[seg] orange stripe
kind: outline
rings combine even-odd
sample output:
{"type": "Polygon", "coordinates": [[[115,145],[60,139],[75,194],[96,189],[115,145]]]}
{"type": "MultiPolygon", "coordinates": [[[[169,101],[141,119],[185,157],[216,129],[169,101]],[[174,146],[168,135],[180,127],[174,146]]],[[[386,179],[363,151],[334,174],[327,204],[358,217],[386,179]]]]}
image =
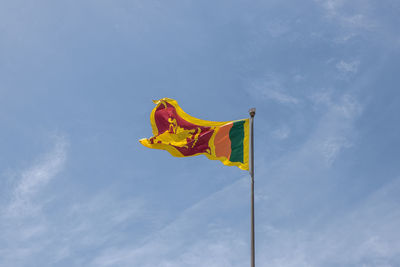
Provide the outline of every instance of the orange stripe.
{"type": "Polygon", "coordinates": [[[215,152],[217,157],[225,157],[229,159],[231,152],[231,142],[229,137],[229,133],[234,123],[230,123],[219,128],[219,129],[215,137],[214,143],[215,147],[215,152]]]}

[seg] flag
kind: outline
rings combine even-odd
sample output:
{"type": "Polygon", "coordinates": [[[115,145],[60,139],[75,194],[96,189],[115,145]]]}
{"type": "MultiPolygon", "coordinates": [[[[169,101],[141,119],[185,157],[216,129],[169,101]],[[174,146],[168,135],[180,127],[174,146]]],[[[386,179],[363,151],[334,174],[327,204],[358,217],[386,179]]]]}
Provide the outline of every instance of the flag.
{"type": "Polygon", "coordinates": [[[202,120],[192,117],[183,111],[174,99],[164,98],[153,102],[157,104],[151,113],[150,120],[152,128],[153,137],[139,140],[141,144],[149,148],[166,150],[172,155],[178,157],[186,157],[190,156],[203,155],[212,160],[219,160],[225,165],[236,166],[243,170],[249,170],[249,119],[238,120],[234,121],[218,122],[202,120]]]}

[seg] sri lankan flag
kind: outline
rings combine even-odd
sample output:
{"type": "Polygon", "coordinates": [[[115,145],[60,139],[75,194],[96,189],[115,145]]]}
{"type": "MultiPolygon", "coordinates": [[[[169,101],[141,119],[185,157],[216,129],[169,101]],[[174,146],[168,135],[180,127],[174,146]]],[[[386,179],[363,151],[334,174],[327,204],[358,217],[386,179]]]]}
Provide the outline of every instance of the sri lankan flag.
{"type": "Polygon", "coordinates": [[[153,101],[157,106],[152,110],[150,118],[153,133],[153,137],[139,140],[143,145],[150,148],[167,150],[172,155],[178,157],[183,157],[194,156],[203,154],[208,158],[214,160],[220,160],[223,164],[231,166],[236,166],[243,170],[249,170],[248,160],[249,156],[249,119],[238,120],[234,121],[218,122],[202,120],[192,117],[183,111],[174,99],[164,98],[157,101],[153,101]]]}

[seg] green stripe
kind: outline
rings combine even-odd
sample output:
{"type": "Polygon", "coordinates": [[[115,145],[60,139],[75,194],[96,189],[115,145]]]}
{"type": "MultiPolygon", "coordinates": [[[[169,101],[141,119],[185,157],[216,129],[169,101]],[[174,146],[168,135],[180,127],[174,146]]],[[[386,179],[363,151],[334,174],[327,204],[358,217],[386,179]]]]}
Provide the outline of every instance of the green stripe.
{"type": "Polygon", "coordinates": [[[230,159],[228,159],[232,162],[239,162],[244,163],[243,149],[244,131],[244,125],[245,121],[244,120],[240,121],[234,122],[232,127],[229,133],[229,137],[231,141],[231,152],[230,159]]]}

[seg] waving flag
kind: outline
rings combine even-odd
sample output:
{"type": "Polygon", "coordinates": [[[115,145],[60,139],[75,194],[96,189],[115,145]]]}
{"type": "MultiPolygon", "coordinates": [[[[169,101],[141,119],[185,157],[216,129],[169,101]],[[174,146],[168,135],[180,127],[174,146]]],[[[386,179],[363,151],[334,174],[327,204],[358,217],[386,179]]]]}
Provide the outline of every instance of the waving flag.
{"type": "Polygon", "coordinates": [[[174,99],[164,98],[157,101],[152,101],[157,105],[151,112],[150,120],[154,137],[147,139],[141,139],[140,142],[145,146],[150,148],[167,150],[172,155],[178,157],[183,157],[194,156],[203,154],[208,158],[214,160],[220,160],[223,164],[231,166],[236,166],[243,170],[249,170],[248,160],[249,156],[249,119],[221,122],[208,121],[195,118],[185,113],[174,99]]]}

